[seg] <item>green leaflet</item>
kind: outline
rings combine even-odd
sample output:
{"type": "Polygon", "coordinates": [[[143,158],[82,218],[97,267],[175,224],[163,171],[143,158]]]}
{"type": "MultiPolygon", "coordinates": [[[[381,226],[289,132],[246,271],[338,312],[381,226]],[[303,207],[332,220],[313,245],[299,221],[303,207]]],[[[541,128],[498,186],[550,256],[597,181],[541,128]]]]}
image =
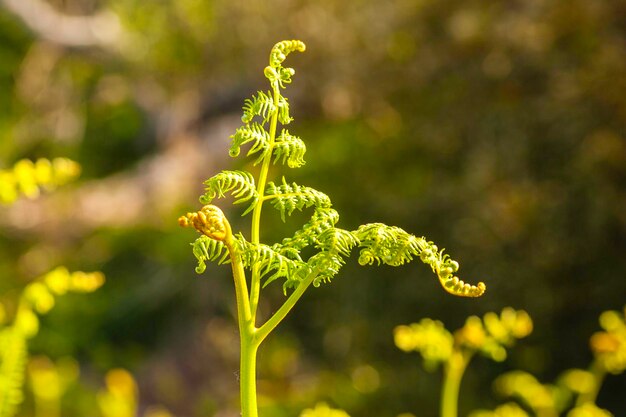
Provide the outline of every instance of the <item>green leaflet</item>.
{"type": "Polygon", "coordinates": [[[247,124],[253,120],[255,116],[260,116],[263,120],[264,125],[270,118],[272,114],[276,111],[276,107],[273,101],[272,94],[269,90],[266,94],[260,90],[255,97],[254,94],[251,99],[247,99],[244,101],[242,121],[247,124]]]}
{"type": "Polygon", "coordinates": [[[232,142],[229,151],[230,156],[235,157],[239,155],[241,146],[251,143],[253,143],[246,155],[250,156],[258,153],[259,155],[254,163],[255,165],[261,162],[267,154],[271,151],[270,146],[270,134],[266,131],[265,131],[263,126],[255,122],[253,122],[236,129],[235,134],[231,135],[232,142]]]}
{"type": "Polygon", "coordinates": [[[253,95],[252,98],[245,99],[243,109],[242,121],[247,124],[253,121],[254,117],[260,117],[262,120],[262,125],[265,125],[270,119],[273,113],[277,112],[279,122],[284,125],[288,124],[293,120],[289,114],[289,104],[287,98],[280,96],[276,105],[270,91],[266,92],[258,91],[256,96],[253,95]]]}
{"type": "Polygon", "coordinates": [[[293,237],[283,239],[281,244],[283,248],[292,248],[298,250],[298,251],[310,245],[315,243],[315,238],[325,230],[335,225],[340,217],[337,211],[329,207],[320,207],[315,209],[310,221],[305,224],[301,229],[295,232],[293,237]]]}
{"type": "Polygon", "coordinates": [[[238,204],[246,202],[250,202],[249,206],[243,214],[244,215],[253,210],[258,200],[258,195],[255,186],[254,177],[250,173],[243,171],[222,171],[204,182],[206,187],[205,192],[200,198],[201,204],[210,204],[216,198],[223,198],[228,192],[236,199],[233,204],[238,204]]]}
{"type": "Polygon", "coordinates": [[[351,232],[341,229],[332,227],[325,230],[316,237],[316,247],[335,255],[340,255],[346,257],[350,256],[351,249],[360,243],[358,238],[351,232]]]}
{"type": "Polygon", "coordinates": [[[288,184],[283,176],[283,184],[278,186],[273,182],[268,183],[265,193],[267,201],[268,199],[273,207],[280,211],[282,220],[286,222],[286,215],[291,215],[296,209],[299,210],[313,206],[323,208],[328,208],[332,205],[330,199],[326,194],[309,187],[297,185],[296,183],[288,184]]]}
{"type": "Polygon", "coordinates": [[[223,242],[212,239],[204,235],[199,237],[191,244],[193,248],[193,253],[197,260],[198,264],[195,270],[199,274],[204,272],[206,269],[206,262],[215,261],[219,264],[229,263],[228,254],[223,242]]]}
{"type": "Polygon", "coordinates": [[[267,277],[263,286],[265,286],[277,279],[282,277],[286,278],[299,276],[298,270],[306,267],[306,263],[301,260],[297,252],[289,251],[280,252],[280,245],[269,246],[264,244],[255,244],[248,242],[240,235],[238,235],[238,241],[241,251],[244,265],[250,269],[254,266],[260,269],[260,277],[267,277]]]}
{"type": "Polygon", "coordinates": [[[299,137],[291,135],[286,129],[283,129],[280,135],[276,139],[273,150],[274,160],[274,164],[280,160],[283,165],[286,163],[291,168],[299,168],[305,164],[304,157],[306,150],[306,145],[299,137]]]}

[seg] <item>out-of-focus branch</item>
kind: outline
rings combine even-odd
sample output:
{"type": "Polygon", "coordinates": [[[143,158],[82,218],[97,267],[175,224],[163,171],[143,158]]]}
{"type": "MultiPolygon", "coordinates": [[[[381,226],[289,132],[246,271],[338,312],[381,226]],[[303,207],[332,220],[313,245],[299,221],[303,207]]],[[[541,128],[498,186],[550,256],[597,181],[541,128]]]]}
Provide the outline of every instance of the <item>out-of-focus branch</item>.
{"type": "Polygon", "coordinates": [[[118,17],[110,11],[102,11],[90,16],[72,16],[61,13],[43,0],[0,0],[0,4],[13,13],[21,18],[24,23],[34,32],[42,38],[54,43],[71,47],[102,47],[107,49],[120,41],[123,33],[118,17]]]}
{"type": "Polygon", "coordinates": [[[169,222],[172,228],[177,226],[173,212],[176,208],[193,201],[201,188],[202,181],[209,167],[222,165],[222,161],[214,157],[214,153],[205,150],[216,148],[228,149],[228,134],[238,125],[240,118],[237,114],[225,116],[213,121],[202,133],[179,133],[179,137],[171,139],[166,147],[154,155],[147,157],[135,168],[101,179],[88,181],[66,194],[62,189],[51,195],[34,200],[23,199],[4,209],[0,221],[0,233],[6,229],[15,229],[23,233],[37,233],[52,239],[58,239],[69,231],[75,236],[88,234],[95,229],[103,227],[114,228],[147,225],[162,227],[169,222]]]}

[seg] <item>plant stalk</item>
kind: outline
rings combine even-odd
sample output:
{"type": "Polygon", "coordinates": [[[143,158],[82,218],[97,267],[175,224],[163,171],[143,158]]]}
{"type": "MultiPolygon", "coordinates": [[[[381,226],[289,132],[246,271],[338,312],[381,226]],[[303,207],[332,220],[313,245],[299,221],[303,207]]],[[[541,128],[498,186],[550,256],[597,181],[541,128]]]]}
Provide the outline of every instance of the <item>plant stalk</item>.
{"type": "MultiPolygon", "coordinates": [[[[260,225],[261,213],[264,200],[264,193],[272,156],[272,151],[274,146],[276,134],[278,118],[278,106],[280,95],[279,87],[276,85],[272,85],[275,110],[272,114],[270,122],[268,153],[264,157],[258,179],[257,184],[257,194],[259,199],[252,213],[251,230],[251,242],[257,245],[260,241],[260,225]]],[[[256,320],[256,314],[260,293],[261,284],[260,281],[260,272],[258,267],[254,266],[252,270],[250,299],[251,311],[254,319],[256,320]]]]}
{"type": "Polygon", "coordinates": [[[580,394],[577,399],[576,406],[581,406],[587,403],[595,403],[601,386],[606,375],[606,371],[604,367],[595,359],[590,366],[589,371],[593,376],[594,380],[594,385],[592,390],[588,392],[580,394]]]}
{"type": "Polygon", "coordinates": [[[460,385],[464,372],[471,357],[464,355],[462,351],[454,350],[451,356],[445,366],[444,373],[444,379],[440,405],[440,417],[458,417],[458,400],[460,385]]]}
{"type": "Polygon", "coordinates": [[[242,417],[258,417],[257,395],[256,384],[256,359],[258,348],[258,344],[253,342],[253,335],[246,333],[241,333],[240,372],[239,376],[240,380],[240,389],[241,411],[242,417]]]}
{"type": "Polygon", "coordinates": [[[255,340],[260,344],[279,323],[284,319],[304,293],[308,287],[312,284],[315,278],[318,274],[317,272],[313,272],[305,278],[291,294],[279,309],[256,331],[255,340]]]}

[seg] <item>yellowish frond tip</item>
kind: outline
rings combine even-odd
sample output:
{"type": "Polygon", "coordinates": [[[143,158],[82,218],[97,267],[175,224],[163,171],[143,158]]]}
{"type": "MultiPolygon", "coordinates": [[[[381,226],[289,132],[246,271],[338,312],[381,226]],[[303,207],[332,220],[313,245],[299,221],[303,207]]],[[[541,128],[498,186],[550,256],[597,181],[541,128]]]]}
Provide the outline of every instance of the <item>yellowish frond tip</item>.
{"type": "Polygon", "coordinates": [[[178,222],[181,227],[193,227],[199,232],[207,236],[212,239],[220,241],[224,241],[227,237],[231,235],[231,228],[222,210],[213,205],[205,205],[201,210],[179,217],[178,222]]]}
{"type": "Polygon", "coordinates": [[[483,295],[486,290],[486,286],[482,281],[475,285],[468,284],[461,280],[456,276],[442,277],[440,274],[439,279],[442,286],[447,292],[453,295],[467,297],[479,297],[483,295]]]}
{"type": "Polygon", "coordinates": [[[270,53],[270,57],[269,62],[271,67],[275,68],[279,67],[286,58],[288,54],[295,51],[302,52],[306,51],[306,45],[302,41],[296,40],[285,40],[275,44],[270,53]]]}

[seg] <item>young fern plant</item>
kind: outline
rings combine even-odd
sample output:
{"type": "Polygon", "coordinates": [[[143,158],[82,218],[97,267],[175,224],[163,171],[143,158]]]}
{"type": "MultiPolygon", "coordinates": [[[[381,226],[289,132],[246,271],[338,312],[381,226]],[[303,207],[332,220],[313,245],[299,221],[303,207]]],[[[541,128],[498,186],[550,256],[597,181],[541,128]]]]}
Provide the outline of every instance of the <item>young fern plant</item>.
{"type": "Polygon", "coordinates": [[[596,402],[599,391],[607,374],[617,375],[626,371],[626,306],[622,311],[604,311],[598,319],[603,330],[592,335],[590,345],[593,355],[593,361],[587,370],[579,369],[569,369],[560,374],[554,383],[546,384],[542,383],[529,373],[517,370],[503,374],[494,381],[494,389],[502,397],[509,399],[507,403],[503,404],[492,410],[475,410],[468,417],[614,417],[611,412],[598,406],[596,402]]]}
{"type": "Polygon", "coordinates": [[[469,317],[463,327],[451,333],[445,328],[441,322],[426,318],[417,323],[397,326],[394,331],[394,341],[397,347],[406,352],[417,351],[423,356],[425,369],[431,370],[442,364],[444,373],[442,391],[440,402],[440,417],[457,417],[459,391],[462,378],[467,367],[474,355],[478,353],[498,362],[504,361],[507,355],[506,348],[513,346],[516,340],[527,336],[531,333],[533,326],[530,316],[523,310],[515,310],[508,307],[503,309],[500,315],[492,312],[485,314],[482,319],[476,316],[469,317]]]}
{"type": "Polygon", "coordinates": [[[304,165],[305,142],[284,128],[293,120],[290,115],[288,99],[280,93],[291,81],[295,71],[282,65],[291,52],[304,52],[305,44],[300,40],[278,42],[271,50],[269,64],[263,72],[270,82],[271,91],[259,92],[244,102],[242,120],[244,124],[231,136],[230,156],[238,157],[243,147],[247,148],[246,156],[254,158],[254,165],[261,167],[256,175],[245,171],[222,171],[205,181],[206,191],[199,199],[203,206],[199,211],[179,217],[180,226],[195,228],[201,235],[192,245],[198,264],[196,272],[201,273],[205,270],[207,261],[231,264],[234,279],[241,347],[240,366],[241,409],[243,417],[257,417],[256,382],[256,357],[259,346],[287,315],[309,287],[330,281],[338,273],[353,249],[358,248],[360,265],[384,264],[398,266],[418,258],[431,267],[445,290],[454,295],[473,297],[481,296],[485,290],[485,284],[469,285],[454,275],[460,266],[433,243],[422,237],[414,236],[399,228],[379,223],[364,224],[355,230],[347,230],[337,227],[339,216],[327,195],[312,188],[289,182],[283,177],[279,182],[269,181],[270,166],[280,163],[294,169],[304,165]],[[296,210],[312,209],[312,215],[309,221],[292,236],[271,244],[261,242],[261,221],[263,209],[267,205],[279,211],[283,221],[296,210]],[[246,205],[244,215],[251,214],[251,225],[249,235],[234,232],[221,209],[211,203],[215,200],[228,195],[235,196],[234,204],[246,205]],[[265,323],[259,323],[258,308],[261,289],[279,279],[283,280],[283,288],[287,298],[265,323]],[[306,258],[301,251],[307,247],[316,253],[306,258]]]}

